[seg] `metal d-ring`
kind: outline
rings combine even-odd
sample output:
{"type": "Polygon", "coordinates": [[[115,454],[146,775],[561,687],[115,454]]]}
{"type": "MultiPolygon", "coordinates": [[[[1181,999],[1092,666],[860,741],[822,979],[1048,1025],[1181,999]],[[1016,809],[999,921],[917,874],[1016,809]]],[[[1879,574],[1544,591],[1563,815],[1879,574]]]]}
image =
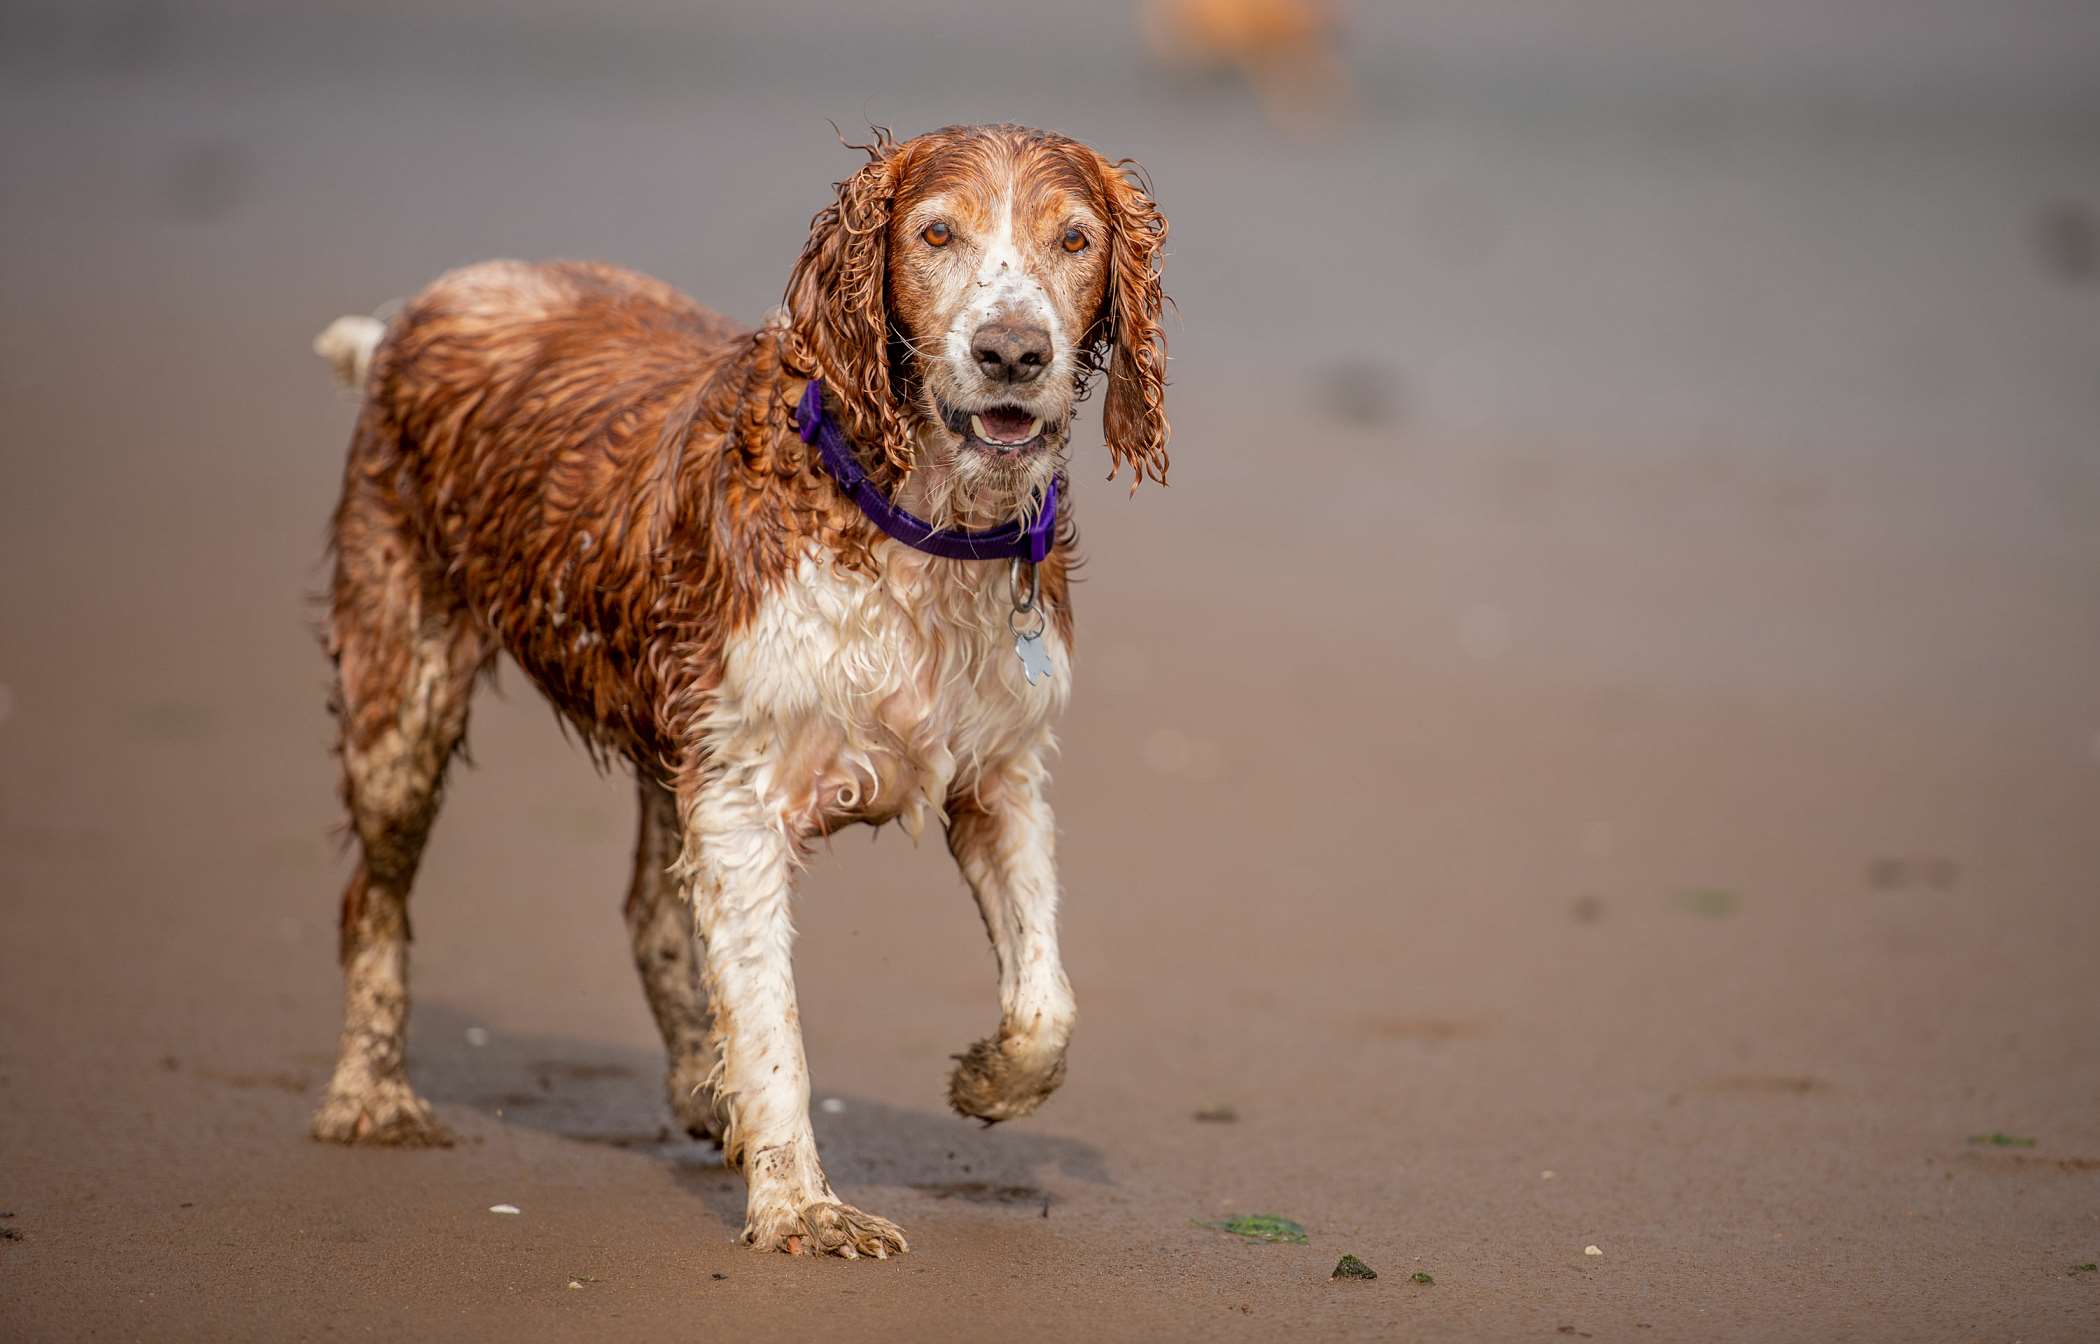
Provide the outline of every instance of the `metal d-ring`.
{"type": "Polygon", "coordinates": [[[1015,613],[1025,613],[1036,608],[1040,598],[1040,568],[1017,557],[1012,561],[1009,580],[1010,595],[1015,613]],[[1024,598],[1021,592],[1021,572],[1025,564],[1028,572],[1028,591],[1024,598]]]}
{"type": "Polygon", "coordinates": [[[1033,640],[1041,637],[1047,628],[1047,616],[1039,608],[1032,613],[1036,619],[1032,628],[1024,628],[1029,613],[1018,608],[1009,613],[1009,625],[1010,631],[1021,638],[1033,640]]]}
{"type": "Polygon", "coordinates": [[[1009,628],[1015,634],[1030,638],[1040,636],[1047,627],[1047,617],[1040,607],[1040,566],[1026,563],[1018,557],[1013,560],[1009,581],[1012,608],[1009,614],[1009,628]],[[1028,573],[1027,593],[1022,594],[1021,572],[1025,563],[1028,573]],[[1033,629],[1024,628],[1031,613],[1036,617],[1033,629]]]}

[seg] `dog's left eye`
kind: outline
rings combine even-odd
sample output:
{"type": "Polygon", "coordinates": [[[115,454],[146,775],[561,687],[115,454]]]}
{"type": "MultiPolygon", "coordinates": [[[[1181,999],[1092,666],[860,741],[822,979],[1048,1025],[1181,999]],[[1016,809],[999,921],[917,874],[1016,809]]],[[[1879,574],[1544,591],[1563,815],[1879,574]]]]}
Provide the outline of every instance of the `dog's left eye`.
{"type": "Polygon", "coordinates": [[[1075,254],[1083,251],[1089,246],[1089,241],[1084,233],[1076,227],[1067,229],[1064,233],[1062,239],[1062,247],[1066,252],[1075,254]]]}
{"type": "Polygon", "coordinates": [[[922,233],[923,240],[930,245],[937,248],[946,246],[952,240],[952,233],[946,222],[936,221],[925,228],[922,233]]]}

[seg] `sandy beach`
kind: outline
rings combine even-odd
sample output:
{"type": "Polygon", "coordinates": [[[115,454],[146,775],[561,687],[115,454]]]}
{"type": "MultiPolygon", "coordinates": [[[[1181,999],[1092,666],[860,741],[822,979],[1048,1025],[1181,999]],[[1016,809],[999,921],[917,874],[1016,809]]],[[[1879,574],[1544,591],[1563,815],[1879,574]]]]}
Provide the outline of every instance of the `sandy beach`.
{"type": "Polygon", "coordinates": [[[1349,119],[1317,137],[1276,130],[1235,85],[1152,70],[1115,4],[944,26],[930,0],[834,20],[810,0],[713,21],[647,2],[586,18],[452,6],[92,8],[11,19],[0,87],[0,403],[0,1335],[10,1339],[1104,1339],[2093,1340],[2100,1331],[2100,369],[2100,120],[2072,88],[2091,24],[2020,5],[1985,70],[1923,54],[1859,92],[1781,43],[1714,98],[1615,76],[1605,53],[1643,7],[1609,5],[1577,76],[1528,81],[1524,54],[1437,36],[1464,19],[1432,5],[1418,33],[1366,16],[1349,119]],[[1072,489],[1087,565],[1055,796],[1078,1027],[1067,1085],[1035,1118],[985,1130],[944,1110],[947,1060],[995,1022],[994,972],[977,916],[939,840],[849,831],[816,856],[799,900],[797,972],[824,1159],[842,1195],[905,1226],[913,1252],[890,1264],[812,1262],[740,1249],[741,1180],[668,1128],[658,1048],[619,919],[634,824],[631,782],[597,774],[513,668],[481,699],[416,891],[411,1075],[461,1141],[448,1151],[352,1151],[307,1138],[340,1024],[335,905],[347,872],[312,600],[353,410],[307,347],[315,331],[480,256],[594,256],[640,267],[747,321],[775,303],[811,216],[852,163],[824,119],[846,127],[1005,119],[1055,126],[1147,165],[1172,226],[1174,484],[1126,498],[1085,416],[1072,489]],[[1250,1212],[1296,1219],[1308,1245],[1254,1245],[1204,1224],[1250,1212]],[[1379,1277],[1331,1281],[1345,1252],[1379,1277]]]}

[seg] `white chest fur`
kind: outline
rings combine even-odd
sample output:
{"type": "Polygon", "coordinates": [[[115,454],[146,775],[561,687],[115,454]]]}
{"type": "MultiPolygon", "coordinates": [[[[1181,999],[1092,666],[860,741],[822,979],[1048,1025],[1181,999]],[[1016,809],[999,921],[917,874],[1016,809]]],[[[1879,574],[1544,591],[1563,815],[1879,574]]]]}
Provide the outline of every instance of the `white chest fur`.
{"type": "Polygon", "coordinates": [[[709,759],[749,772],[760,793],[794,830],[816,834],[846,822],[900,819],[915,836],[953,793],[1017,755],[1048,747],[1051,720],[1064,704],[1070,684],[1069,655],[1053,624],[1044,635],[1055,674],[1031,687],[1023,674],[1010,627],[1009,566],[1004,562],[962,562],[930,557],[886,540],[876,550],[876,575],[840,570],[816,550],[805,556],[792,579],[766,601],[751,624],[728,643],[721,686],[707,724],[709,759]]]}

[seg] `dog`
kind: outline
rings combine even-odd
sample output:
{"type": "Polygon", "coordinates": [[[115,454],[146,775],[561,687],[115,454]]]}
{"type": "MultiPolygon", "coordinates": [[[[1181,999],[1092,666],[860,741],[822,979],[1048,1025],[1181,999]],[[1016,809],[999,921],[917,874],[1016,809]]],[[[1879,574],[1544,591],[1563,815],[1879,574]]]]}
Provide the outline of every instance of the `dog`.
{"type": "Polygon", "coordinates": [[[326,622],[345,799],[360,858],[340,905],[346,1012],[339,1061],[311,1131],[324,1141],[416,1145],[448,1140],[405,1074],[409,893],[476,685],[506,651],[603,767],[625,762],[637,778],[641,824],[624,912],[643,989],[668,1051],[668,1102],[689,1133],[716,1141],[748,1183],[744,1242],[764,1250],[880,1258],[909,1249],[898,1226],[839,1200],[818,1162],[791,965],[791,894],[807,846],[845,824],[940,824],[984,919],[998,967],[999,1030],[956,1057],[948,1098],[958,1113],[993,1123],[1031,1114],[1062,1081],[1076,1007],[1056,941],[1057,882],[1046,761],[1070,683],[1072,528],[1057,499],[1076,407],[1099,374],[1110,474],[1165,483],[1168,459],[1161,269],[1168,226],[1141,171],[1056,133],[998,125],[948,128],[901,141],[882,129],[812,223],[777,313],[745,329],[653,279],[605,264],[488,262],[445,274],[390,319],[340,318],[315,344],[362,399],[332,529],[333,577],[326,622]]]}

